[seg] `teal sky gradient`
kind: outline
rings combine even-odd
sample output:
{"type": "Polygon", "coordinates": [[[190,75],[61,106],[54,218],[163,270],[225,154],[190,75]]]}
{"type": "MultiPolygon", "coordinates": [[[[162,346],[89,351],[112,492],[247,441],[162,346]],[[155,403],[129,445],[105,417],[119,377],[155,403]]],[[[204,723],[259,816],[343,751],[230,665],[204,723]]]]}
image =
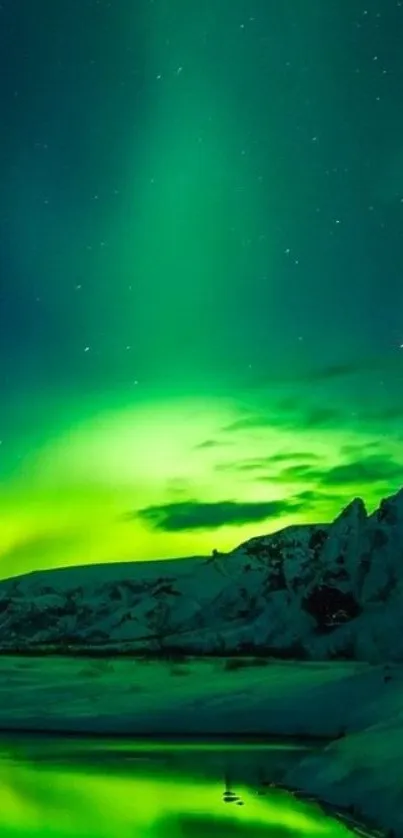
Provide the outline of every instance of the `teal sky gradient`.
{"type": "Polygon", "coordinates": [[[0,459],[2,518],[0,529],[1,574],[66,563],[164,557],[228,548],[250,536],[291,523],[331,518],[354,494],[362,494],[370,506],[402,484],[403,299],[401,229],[403,214],[403,124],[400,105],[403,64],[398,33],[403,25],[403,9],[397,4],[332,3],[262,0],[98,2],[73,0],[52,5],[40,0],[30,12],[19,2],[4,5],[1,86],[4,116],[0,147],[3,172],[0,325],[0,459]]]}

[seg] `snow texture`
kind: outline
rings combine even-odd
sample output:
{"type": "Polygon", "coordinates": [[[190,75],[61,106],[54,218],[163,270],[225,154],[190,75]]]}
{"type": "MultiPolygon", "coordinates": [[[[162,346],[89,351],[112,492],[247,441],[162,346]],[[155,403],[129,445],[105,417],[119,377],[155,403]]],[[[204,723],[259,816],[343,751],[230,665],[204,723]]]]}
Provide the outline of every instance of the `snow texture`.
{"type": "Polygon", "coordinates": [[[403,490],[382,502],[378,510],[368,516],[362,501],[356,498],[332,524],[293,526],[268,536],[254,538],[228,554],[155,562],[95,565],[36,572],[0,582],[0,651],[36,651],[104,653],[180,653],[197,654],[259,653],[284,658],[316,660],[346,659],[376,662],[403,661],[403,490]]]}
{"type": "Polygon", "coordinates": [[[349,807],[352,815],[393,831],[398,838],[403,837],[403,778],[401,770],[401,757],[403,750],[403,667],[399,665],[375,665],[353,662],[275,662],[247,659],[203,659],[178,662],[123,659],[85,659],[51,656],[30,658],[0,657],[0,726],[1,730],[110,734],[130,736],[210,737],[214,735],[235,737],[247,734],[258,734],[261,741],[274,735],[301,738],[300,756],[296,767],[289,767],[279,779],[284,785],[342,808],[349,807]],[[301,741],[313,737],[325,737],[334,741],[313,750],[301,741]]]}

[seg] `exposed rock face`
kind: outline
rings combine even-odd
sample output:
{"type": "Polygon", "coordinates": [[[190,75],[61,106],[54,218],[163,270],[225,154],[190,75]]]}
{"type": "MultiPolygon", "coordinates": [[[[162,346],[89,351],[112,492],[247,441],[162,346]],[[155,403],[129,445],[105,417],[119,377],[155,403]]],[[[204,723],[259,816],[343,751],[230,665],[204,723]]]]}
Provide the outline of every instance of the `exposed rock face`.
{"type": "Polygon", "coordinates": [[[179,651],[193,653],[259,652],[287,657],[320,659],[346,657],[368,660],[403,660],[403,490],[386,500],[368,517],[362,500],[355,499],[331,525],[293,526],[269,536],[254,538],[226,555],[149,563],[112,564],[38,572],[0,583],[0,650],[25,650],[139,652],[179,651]]]}

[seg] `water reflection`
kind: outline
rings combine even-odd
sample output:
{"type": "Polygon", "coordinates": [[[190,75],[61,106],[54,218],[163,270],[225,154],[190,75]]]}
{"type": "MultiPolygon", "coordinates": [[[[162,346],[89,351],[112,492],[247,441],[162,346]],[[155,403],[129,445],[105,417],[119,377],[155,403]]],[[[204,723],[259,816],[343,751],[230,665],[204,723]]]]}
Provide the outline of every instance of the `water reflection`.
{"type": "Polygon", "coordinates": [[[1,797],[0,832],[2,838],[37,836],[52,838],[176,838],[199,836],[213,838],[266,836],[269,828],[271,836],[326,835],[332,838],[347,838],[349,832],[342,824],[327,817],[318,807],[299,802],[283,791],[273,789],[270,784],[295,756],[294,750],[276,745],[264,749],[251,746],[191,746],[91,740],[79,740],[32,737],[8,737],[0,743],[1,797]]]}

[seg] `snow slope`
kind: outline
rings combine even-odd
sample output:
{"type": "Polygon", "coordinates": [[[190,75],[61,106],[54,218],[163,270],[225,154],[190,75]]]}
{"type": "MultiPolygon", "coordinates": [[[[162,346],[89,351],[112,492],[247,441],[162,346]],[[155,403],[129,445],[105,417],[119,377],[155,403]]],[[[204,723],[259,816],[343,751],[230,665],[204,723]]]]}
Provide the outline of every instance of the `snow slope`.
{"type": "Polygon", "coordinates": [[[230,736],[233,743],[242,734],[258,735],[261,744],[274,735],[298,737],[324,737],[336,740],[313,751],[301,741],[299,761],[297,767],[284,766],[284,773],[276,779],[289,787],[314,795],[334,805],[352,808],[354,816],[374,821],[379,826],[394,830],[396,836],[403,837],[403,778],[401,770],[401,756],[403,752],[403,667],[398,665],[375,665],[353,662],[260,662],[225,659],[197,659],[180,663],[132,659],[92,660],[69,657],[18,657],[0,656],[0,727],[1,731],[35,731],[177,737],[230,736]]]}
{"type": "Polygon", "coordinates": [[[177,651],[194,654],[256,652],[296,659],[325,659],[346,658],[375,662],[403,660],[403,490],[385,500],[371,516],[367,514],[362,500],[354,500],[331,525],[292,526],[269,536],[252,539],[228,554],[167,561],[101,565],[38,572],[0,582],[0,651],[25,651],[29,650],[154,653],[177,651]]]}

